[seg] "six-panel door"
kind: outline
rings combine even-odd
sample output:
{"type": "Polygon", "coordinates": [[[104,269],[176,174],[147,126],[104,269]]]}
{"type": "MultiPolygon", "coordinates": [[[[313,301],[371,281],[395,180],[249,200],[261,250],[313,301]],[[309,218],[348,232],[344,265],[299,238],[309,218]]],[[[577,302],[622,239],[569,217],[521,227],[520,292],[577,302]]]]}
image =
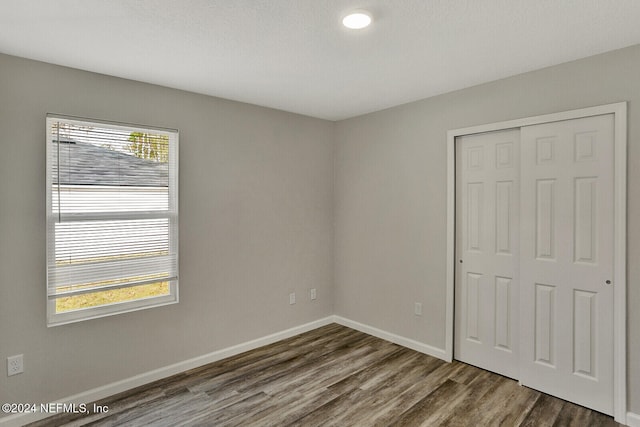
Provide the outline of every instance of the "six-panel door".
{"type": "Polygon", "coordinates": [[[456,359],[514,378],[518,377],[518,262],[519,156],[519,130],[512,130],[465,136],[458,140],[456,192],[457,214],[456,222],[457,238],[455,330],[456,341],[454,346],[456,359]]]}
{"type": "Polygon", "coordinates": [[[613,412],[613,225],[614,118],[612,114],[523,127],[519,129],[458,137],[456,144],[456,247],[454,355],[456,359],[520,380],[522,384],[608,414],[613,412]]]}
{"type": "Polygon", "coordinates": [[[614,153],[613,114],[525,127],[521,128],[521,247],[520,276],[521,350],[520,379],[522,384],[609,414],[613,413],[613,215],[614,189],[613,179],[614,153]]]}

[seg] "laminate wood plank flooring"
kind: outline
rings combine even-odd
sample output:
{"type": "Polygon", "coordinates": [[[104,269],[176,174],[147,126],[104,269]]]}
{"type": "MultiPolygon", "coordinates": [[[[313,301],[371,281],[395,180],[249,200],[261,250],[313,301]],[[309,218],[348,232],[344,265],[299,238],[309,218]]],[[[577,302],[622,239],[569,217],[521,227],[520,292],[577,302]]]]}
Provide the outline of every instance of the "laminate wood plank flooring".
{"type": "Polygon", "coordinates": [[[449,363],[336,324],[332,324],[303,334],[179,374],[96,402],[109,408],[107,413],[83,415],[61,414],[29,425],[31,426],[335,426],[620,426],[611,417],[518,385],[516,381],[457,361],[449,363]]]}

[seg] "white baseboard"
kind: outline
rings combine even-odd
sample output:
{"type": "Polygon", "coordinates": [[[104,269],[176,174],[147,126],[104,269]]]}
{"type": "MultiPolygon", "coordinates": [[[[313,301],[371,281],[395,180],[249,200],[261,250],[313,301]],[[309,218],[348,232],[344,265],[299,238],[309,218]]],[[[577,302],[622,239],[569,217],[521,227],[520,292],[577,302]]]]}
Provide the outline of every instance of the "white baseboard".
{"type": "Polygon", "coordinates": [[[334,315],[333,320],[334,322],[382,339],[414,350],[443,360],[448,361],[447,359],[445,350],[435,347],[404,337],[364,324],[340,316],[334,315]]]}
{"type": "Polygon", "coordinates": [[[630,427],[640,427],[640,415],[631,412],[627,412],[626,419],[626,424],[630,427]]]}
{"type": "MultiPolygon", "coordinates": [[[[71,404],[87,404],[167,377],[217,361],[288,338],[335,322],[332,316],[324,318],[243,343],[157,369],[77,394],[53,401],[71,404]]],[[[16,427],[40,420],[52,415],[44,413],[31,413],[29,414],[17,414],[0,418],[0,426],[5,427],[16,427]]]]}

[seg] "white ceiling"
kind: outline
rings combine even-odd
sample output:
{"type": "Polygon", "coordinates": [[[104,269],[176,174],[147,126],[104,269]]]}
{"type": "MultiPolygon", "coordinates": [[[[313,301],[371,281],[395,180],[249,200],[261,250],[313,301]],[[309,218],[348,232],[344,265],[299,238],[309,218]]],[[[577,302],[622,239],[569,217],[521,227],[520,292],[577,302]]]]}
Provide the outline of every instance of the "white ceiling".
{"type": "Polygon", "coordinates": [[[331,120],[342,119],[536,69],[640,43],[640,0],[152,0],[0,0],[0,52],[97,72],[280,109],[331,120]],[[360,31],[343,29],[340,18],[348,11],[358,8],[368,9],[375,18],[371,27],[360,31]]]}

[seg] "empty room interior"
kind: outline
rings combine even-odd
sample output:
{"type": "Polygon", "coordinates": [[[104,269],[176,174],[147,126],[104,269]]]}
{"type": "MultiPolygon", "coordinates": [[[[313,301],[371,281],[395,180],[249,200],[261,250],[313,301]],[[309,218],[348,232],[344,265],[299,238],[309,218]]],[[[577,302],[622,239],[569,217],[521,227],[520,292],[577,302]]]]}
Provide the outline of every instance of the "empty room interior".
{"type": "Polygon", "coordinates": [[[369,426],[374,425],[640,426],[640,254],[640,2],[633,0],[532,0],[194,1],[2,0],[0,18],[0,270],[0,426],[55,425],[369,426]]]}

